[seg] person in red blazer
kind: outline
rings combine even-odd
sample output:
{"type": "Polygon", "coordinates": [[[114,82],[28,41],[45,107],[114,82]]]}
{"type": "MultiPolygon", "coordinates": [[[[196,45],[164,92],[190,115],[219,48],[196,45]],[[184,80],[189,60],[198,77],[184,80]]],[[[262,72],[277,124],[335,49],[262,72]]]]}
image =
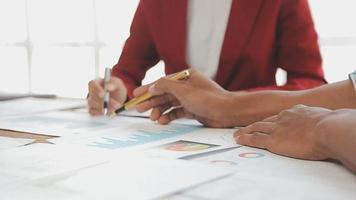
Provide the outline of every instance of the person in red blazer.
{"type": "MultiPolygon", "coordinates": [[[[233,91],[278,90],[297,90],[311,88],[326,83],[321,65],[322,61],[318,44],[318,40],[307,0],[232,0],[230,13],[227,24],[216,74],[212,77],[219,85],[228,90],[233,91]],[[277,86],[275,78],[277,68],[283,68],[287,73],[287,83],[282,86],[277,86]]],[[[132,91],[141,84],[147,70],[156,65],[159,61],[163,61],[165,65],[165,74],[171,74],[188,68],[192,68],[196,66],[188,66],[187,55],[188,10],[189,0],[141,0],[139,4],[131,26],[130,35],[125,44],[118,63],[113,67],[113,77],[108,89],[111,93],[111,97],[109,109],[110,111],[121,106],[127,99],[133,97],[132,91]]],[[[91,114],[97,115],[102,113],[102,99],[103,95],[102,80],[94,80],[89,83],[89,96],[88,101],[91,114]]]]}

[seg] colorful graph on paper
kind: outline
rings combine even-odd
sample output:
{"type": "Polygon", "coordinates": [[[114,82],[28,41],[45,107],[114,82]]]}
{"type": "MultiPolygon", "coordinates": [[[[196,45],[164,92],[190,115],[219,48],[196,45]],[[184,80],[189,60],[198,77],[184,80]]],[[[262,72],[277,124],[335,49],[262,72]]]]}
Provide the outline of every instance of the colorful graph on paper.
{"type": "Polygon", "coordinates": [[[163,145],[163,149],[170,151],[185,152],[200,151],[215,147],[219,146],[217,145],[203,143],[193,142],[191,141],[181,140],[175,142],[163,145]]]}
{"type": "Polygon", "coordinates": [[[197,126],[185,125],[171,125],[166,128],[162,130],[155,131],[151,130],[138,130],[129,136],[125,138],[103,137],[100,138],[100,141],[96,142],[93,142],[88,146],[108,149],[116,149],[134,146],[145,144],[175,137],[191,133],[201,128],[201,127],[197,126]]]}

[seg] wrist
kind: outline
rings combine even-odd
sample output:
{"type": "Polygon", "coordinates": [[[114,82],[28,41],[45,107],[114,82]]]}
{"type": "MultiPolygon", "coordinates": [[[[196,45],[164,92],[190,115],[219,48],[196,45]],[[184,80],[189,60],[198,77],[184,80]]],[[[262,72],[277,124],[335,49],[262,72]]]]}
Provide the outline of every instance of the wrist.
{"type": "Polygon", "coordinates": [[[330,131],[330,127],[329,127],[325,116],[324,118],[320,119],[320,120],[316,125],[314,130],[315,134],[314,140],[315,144],[316,147],[321,154],[327,159],[336,159],[336,157],[330,147],[331,147],[331,143],[333,135],[333,131],[330,131]]]}
{"type": "Polygon", "coordinates": [[[237,125],[236,120],[236,114],[235,112],[239,110],[236,106],[234,100],[232,93],[233,92],[226,91],[216,96],[216,106],[217,110],[216,113],[219,113],[215,116],[215,120],[218,121],[223,122],[223,125],[224,123],[226,127],[233,127],[237,125]]]}
{"type": "Polygon", "coordinates": [[[248,92],[241,91],[237,92],[228,92],[224,94],[224,101],[225,103],[223,104],[224,110],[224,118],[228,118],[226,119],[234,126],[243,126],[247,125],[251,123],[250,115],[253,109],[252,107],[247,104],[246,105],[248,99],[246,98],[246,94],[248,94],[248,92]]]}

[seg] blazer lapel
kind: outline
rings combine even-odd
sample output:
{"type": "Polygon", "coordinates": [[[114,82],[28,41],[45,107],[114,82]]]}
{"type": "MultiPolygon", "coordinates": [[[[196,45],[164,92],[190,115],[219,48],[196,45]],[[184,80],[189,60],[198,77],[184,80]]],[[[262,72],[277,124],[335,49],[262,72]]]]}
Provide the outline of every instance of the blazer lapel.
{"type": "Polygon", "coordinates": [[[233,0],[230,16],[225,35],[225,37],[220,57],[219,68],[216,77],[216,82],[225,87],[229,85],[230,81],[237,71],[235,71],[237,66],[236,65],[242,50],[243,50],[249,39],[250,34],[253,29],[254,23],[261,7],[263,0],[233,0]]]}
{"type": "Polygon", "coordinates": [[[164,17],[163,21],[164,33],[165,31],[164,38],[164,45],[167,50],[166,53],[170,55],[166,56],[171,59],[169,63],[174,63],[174,66],[169,66],[174,68],[174,71],[180,71],[188,68],[186,61],[186,54],[187,32],[187,26],[188,4],[188,0],[162,0],[162,7],[163,5],[162,11],[164,12],[163,17],[164,17]]]}

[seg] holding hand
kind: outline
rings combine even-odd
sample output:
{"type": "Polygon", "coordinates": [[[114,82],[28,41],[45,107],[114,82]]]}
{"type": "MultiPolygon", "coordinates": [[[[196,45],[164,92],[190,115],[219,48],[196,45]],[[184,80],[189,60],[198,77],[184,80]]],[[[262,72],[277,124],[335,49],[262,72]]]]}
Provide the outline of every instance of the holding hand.
{"type": "MultiPolygon", "coordinates": [[[[89,113],[94,116],[101,115],[103,114],[103,109],[104,87],[104,80],[102,79],[95,79],[97,80],[93,80],[88,83],[88,88],[89,92],[88,99],[89,113]]],[[[127,90],[124,84],[121,79],[112,76],[107,86],[107,90],[110,94],[110,98],[108,108],[108,113],[110,113],[117,109],[121,107],[126,100],[127,96],[127,90]]]]}
{"type": "Polygon", "coordinates": [[[144,112],[148,110],[152,109],[151,118],[153,121],[157,121],[162,124],[166,124],[174,120],[181,118],[190,118],[195,119],[205,125],[212,127],[229,127],[234,126],[233,118],[229,118],[227,112],[229,109],[229,93],[218,85],[218,84],[207,78],[197,71],[195,70],[190,70],[191,74],[188,80],[184,81],[175,81],[163,78],[152,84],[140,87],[134,91],[134,95],[138,96],[148,91],[155,96],[147,101],[137,106],[137,110],[140,112],[144,112]]]}

